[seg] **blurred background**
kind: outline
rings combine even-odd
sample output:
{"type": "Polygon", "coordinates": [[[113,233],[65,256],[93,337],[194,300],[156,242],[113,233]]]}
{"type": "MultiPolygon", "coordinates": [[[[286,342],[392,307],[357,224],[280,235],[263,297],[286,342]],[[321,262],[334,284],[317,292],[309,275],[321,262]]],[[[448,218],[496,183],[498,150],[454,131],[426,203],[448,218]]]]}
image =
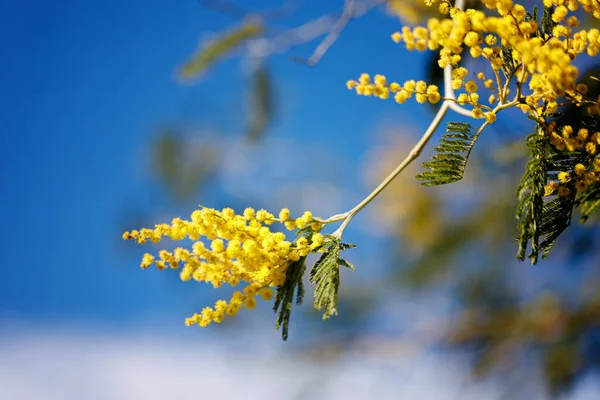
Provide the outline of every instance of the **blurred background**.
{"type": "MultiPolygon", "coordinates": [[[[139,261],[146,248],[121,239],[122,232],[189,215],[200,204],[215,208],[263,208],[275,212],[286,206],[297,216],[307,209],[322,218],[351,209],[395,167],[426,128],[435,111],[434,107],[360,97],[345,89],[345,82],[365,72],[386,74],[390,80],[422,79],[440,83],[433,54],[409,52],[389,39],[391,33],[435,14],[418,0],[282,1],[157,0],[84,2],[67,0],[59,2],[0,2],[2,156],[0,160],[3,264],[0,282],[0,399],[263,399],[499,399],[600,399],[600,323],[598,219],[579,226],[576,215],[549,258],[535,267],[516,261],[515,192],[526,162],[525,137],[533,128],[520,111],[506,113],[479,139],[463,180],[450,186],[422,189],[413,176],[421,170],[418,161],[350,224],[343,239],[359,246],[346,254],[358,271],[342,273],[339,314],[323,324],[307,296],[305,304],[294,309],[288,342],[282,342],[269,303],[208,328],[184,327],[184,318],[227,295],[207,285],[181,282],[175,271],[140,270],[139,261]]],[[[430,158],[432,144],[419,161],[430,158]]],[[[450,114],[444,122],[463,120],[450,114]]]]}

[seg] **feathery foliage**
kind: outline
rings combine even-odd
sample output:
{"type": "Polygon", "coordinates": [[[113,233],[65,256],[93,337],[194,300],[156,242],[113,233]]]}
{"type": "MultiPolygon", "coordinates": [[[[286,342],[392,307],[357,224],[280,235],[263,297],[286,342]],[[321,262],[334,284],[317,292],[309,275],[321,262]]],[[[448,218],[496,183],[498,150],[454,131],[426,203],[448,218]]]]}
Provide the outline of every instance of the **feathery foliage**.
{"type": "Polygon", "coordinates": [[[544,161],[546,154],[546,138],[542,135],[537,133],[527,136],[527,145],[531,158],[526,166],[526,170],[517,189],[517,196],[519,203],[516,213],[516,217],[520,220],[519,227],[520,234],[518,240],[518,247],[517,259],[524,261],[529,241],[531,241],[531,254],[529,255],[533,264],[537,263],[538,255],[540,251],[539,247],[541,220],[544,207],[544,196],[547,177],[546,163],[544,161]]]}
{"type": "MultiPolygon", "coordinates": [[[[546,259],[552,249],[557,239],[566,229],[570,225],[574,207],[581,207],[581,222],[585,222],[593,212],[600,208],[600,184],[596,183],[582,193],[577,188],[572,179],[562,184],[567,190],[560,194],[552,194],[553,198],[545,201],[545,186],[548,181],[555,181],[563,172],[575,177],[576,166],[590,166],[595,158],[583,148],[569,151],[568,149],[559,150],[549,143],[549,136],[544,133],[543,128],[538,128],[539,132],[528,137],[527,142],[531,158],[527,165],[517,192],[519,202],[516,215],[519,220],[519,247],[517,258],[524,261],[529,242],[531,242],[531,251],[528,255],[533,265],[537,263],[539,256],[546,259]]],[[[579,126],[572,127],[576,131],[580,128],[597,129],[597,118],[584,118],[579,121],[579,126]]],[[[561,115],[555,115],[555,122],[561,123],[561,115]]]]}
{"type": "Polygon", "coordinates": [[[502,64],[501,69],[505,77],[508,79],[514,74],[515,68],[515,61],[512,55],[513,51],[512,46],[507,46],[501,45],[501,52],[502,64]]]}
{"type": "Polygon", "coordinates": [[[558,238],[570,224],[575,200],[576,192],[573,187],[567,196],[556,195],[551,201],[545,201],[545,186],[548,179],[555,179],[558,172],[572,170],[580,160],[580,153],[556,153],[554,149],[548,145],[546,136],[538,134],[531,134],[526,141],[532,158],[527,164],[525,173],[518,188],[517,195],[519,202],[516,215],[520,221],[519,228],[520,234],[518,239],[519,247],[517,256],[518,260],[524,260],[529,242],[531,242],[531,251],[527,256],[535,265],[540,255],[544,258],[548,256],[558,238]]]}
{"type": "Polygon", "coordinates": [[[337,305],[338,291],[340,280],[340,271],[339,267],[342,266],[354,271],[354,266],[349,262],[339,257],[339,252],[357,246],[350,244],[342,243],[331,235],[327,235],[323,246],[326,250],[312,268],[311,273],[311,282],[316,283],[314,295],[314,307],[319,310],[324,310],[322,317],[324,321],[333,315],[337,315],[337,305]]]}
{"type": "Polygon", "coordinates": [[[278,331],[281,327],[283,340],[287,340],[292,308],[294,300],[294,294],[296,291],[296,304],[299,305],[302,303],[304,294],[304,287],[302,279],[306,268],[306,257],[302,257],[297,261],[292,261],[288,266],[286,273],[286,279],[283,285],[277,287],[273,311],[279,314],[276,320],[276,328],[278,331]]]}
{"type": "Polygon", "coordinates": [[[544,204],[543,210],[541,218],[542,224],[540,228],[540,234],[545,236],[539,247],[542,252],[542,258],[547,258],[557,239],[570,224],[576,192],[573,190],[567,197],[557,196],[552,200],[544,204]]]}
{"type": "MultiPolygon", "coordinates": [[[[537,5],[535,5],[532,10],[532,13],[526,12],[526,15],[525,20],[528,21],[533,21],[537,23],[538,23],[539,14],[539,9],[537,5]]],[[[539,37],[541,32],[540,31],[539,23],[538,28],[534,34],[535,36],[539,37]]]]}
{"type": "Polygon", "coordinates": [[[540,36],[543,37],[546,35],[552,35],[552,32],[557,23],[553,21],[552,16],[554,12],[554,6],[544,7],[543,15],[542,15],[540,27],[540,36]]]}
{"type": "Polygon", "coordinates": [[[431,161],[423,162],[423,167],[428,170],[416,176],[416,179],[421,180],[423,186],[434,186],[444,184],[452,183],[462,179],[467,162],[471,151],[474,144],[477,139],[477,135],[472,133],[470,124],[464,123],[460,123],[453,122],[448,123],[446,133],[442,135],[439,146],[433,148],[438,154],[434,155],[431,161]]]}

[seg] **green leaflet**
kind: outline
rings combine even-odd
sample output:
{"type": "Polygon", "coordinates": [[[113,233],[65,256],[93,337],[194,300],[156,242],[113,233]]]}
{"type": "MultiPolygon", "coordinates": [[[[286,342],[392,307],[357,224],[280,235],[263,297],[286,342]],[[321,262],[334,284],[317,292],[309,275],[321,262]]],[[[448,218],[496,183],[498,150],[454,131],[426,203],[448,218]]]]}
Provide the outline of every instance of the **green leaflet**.
{"type": "Polygon", "coordinates": [[[263,27],[256,23],[245,23],[233,30],[222,34],[205,46],[199,49],[196,53],[191,56],[189,60],[182,65],[179,71],[179,75],[186,79],[194,78],[204,71],[214,63],[239,46],[247,40],[260,35],[263,31],[263,27]]]}
{"type": "Polygon", "coordinates": [[[326,249],[314,266],[311,271],[311,282],[316,283],[314,295],[314,307],[318,310],[323,310],[322,319],[326,320],[333,315],[337,315],[337,302],[340,279],[340,271],[339,267],[342,266],[354,271],[354,266],[347,261],[339,257],[339,253],[344,250],[356,247],[352,244],[341,243],[340,240],[328,235],[323,245],[326,249]]]}
{"type": "Polygon", "coordinates": [[[572,190],[570,195],[566,197],[557,196],[552,200],[544,204],[541,220],[542,224],[540,228],[540,234],[545,236],[539,247],[542,252],[542,258],[547,258],[557,239],[570,224],[576,191],[572,190]]]}
{"type": "Polygon", "coordinates": [[[531,241],[531,254],[529,255],[533,264],[537,264],[538,256],[540,251],[539,247],[541,220],[544,204],[544,198],[545,186],[547,179],[547,173],[546,164],[544,160],[546,156],[546,139],[544,135],[535,133],[527,136],[527,145],[529,149],[531,160],[527,163],[525,172],[517,189],[517,196],[519,203],[517,207],[516,216],[520,221],[519,226],[518,249],[517,258],[523,262],[529,241],[531,241]]]}
{"type": "MultiPolygon", "coordinates": [[[[593,157],[584,150],[572,151],[559,151],[548,144],[547,135],[535,133],[529,136],[527,142],[530,151],[531,159],[528,163],[517,192],[519,203],[516,214],[519,224],[520,234],[518,238],[519,247],[517,258],[523,261],[530,241],[532,251],[527,255],[535,265],[540,257],[547,258],[557,239],[568,227],[571,223],[574,206],[581,206],[582,223],[596,210],[600,207],[600,184],[595,184],[582,194],[578,194],[576,188],[572,182],[567,185],[570,190],[569,195],[562,197],[555,194],[551,200],[544,199],[544,188],[548,180],[556,180],[559,172],[568,172],[572,174],[576,164],[590,165],[593,157]]],[[[593,118],[580,120],[581,126],[593,129],[597,126],[596,122],[593,118]]]]}
{"type": "Polygon", "coordinates": [[[416,176],[416,179],[421,180],[423,186],[433,186],[455,182],[463,178],[464,172],[471,150],[477,139],[478,135],[471,132],[471,126],[466,123],[458,123],[453,122],[448,123],[446,133],[442,135],[439,146],[433,148],[438,154],[434,155],[431,161],[423,162],[423,167],[428,170],[416,176]]]}
{"type": "Polygon", "coordinates": [[[542,38],[546,35],[552,35],[553,28],[558,24],[552,20],[552,16],[554,12],[554,7],[552,6],[550,7],[544,7],[543,13],[541,21],[541,25],[540,29],[542,38]]]}
{"type": "Polygon", "coordinates": [[[302,303],[304,294],[304,287],[302,279],[306,268],[305,262],[307,257],[303,257],[299,260],[290,262],[286,272],[286,279],[285,283],[277,288],[273,310],[279,313],[276,322],[276,329],[282,329],[282,337],[284,341],[288,339],[288,333],[289,325],[294,298],[294,292],[296,292],[296,304],[299,305],[302,303]]]}
{"type": "MultiPolygon", "coordinates": [[[[315,291],[315,308],[320,309],[326,308],[322,319],[326,319],[330,316],[336,314],[337,298],[339,283],[339,265],[355,270],[353,266],[345,260],[339,258],[339,252],[356,246],[355,245],[342,243],[330,235],[326,235],[325,240],[320,248],[326,248],[325,252],[315,264],[311,271],[311,281],[317,284],[315,291]]],[[[298,306],[302,303],[305,291],[303,281],[303,276],[306,269],[306,256],[296,261],[290,261],[286,273],[286,282],[277,288],[273,310],[278,314],[276,322],[276,329],[282,329],[282,339],[287,341],[291,313],[294,301],[298,306]]],[[[311,237],[315,231],[311,226],[298,230],[297,236],[306,238],[311,244],[311,237]]]]}
{"type": "Polygon", "coordinates": [[[515,61],[512,55],[513,49],[511,46],[507,46],[501,45],[501,53],[502,64],[501,68],[504,75],[505,75],[506,79],[510,79],[510,78],[514,72],[515,68],[515,61]]]}

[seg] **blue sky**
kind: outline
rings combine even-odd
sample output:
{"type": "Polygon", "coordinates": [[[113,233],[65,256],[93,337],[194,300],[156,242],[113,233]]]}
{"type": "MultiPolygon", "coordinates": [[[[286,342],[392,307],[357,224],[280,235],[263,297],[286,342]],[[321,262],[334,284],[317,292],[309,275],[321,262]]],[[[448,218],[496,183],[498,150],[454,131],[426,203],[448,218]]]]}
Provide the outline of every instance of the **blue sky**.
{"type": "MultiPolygon", "coordinates": [[[[0,81],[4,157],[0,161],[0,175],[5,192],[1,200],[5,229],[1,232],[4,251],[4,277],[0,281],[0,315],[16,319],[61,321],[81,318],[118,324],[140,314],[169,315],[176,321],[184,315],[178,293],[189,289],[168,285],[158,273],[143,273],[138,268],[138,255],[120,251],[117,241],[122,231],[117,219],[130,201],[165,210],[169,203],[143,169],[149,147],[159,124],[214,115],[229,136],[239,134],[240,124],[228,122],[227,112],[240,96],[246,77],[238,60],[226,61],[196,85],[181,85],[174,80],[174,70],[191,53],[204,33],[219,31],[235,23],[228,17],[206,11],[193,0],[174,2],[155,0],[141,2],[3,2],[1,6],[2,73],[0,81]]],[[[397,26],[396,20],[377,12],[351,25],[318,66],[312,69],[290,61],[287,54],[270,60],[283,110],[269,134],[282,138],[314,141],[323,146],[334,146],[343,156],[361,161],[380,117],[395,115],[394,104],[361,99],[345,90],[344,82],[364,71],[419,76],[420,62],[406,63],[407,53],[386,38],[397,26]]],[[[322,1],[308,2],[291,23],[298,23],[329,10],[322,1]]],[[[292,51],[308,57],[316,42],[292,51]]],[[[344,179],[352,184],[355,180],[352,173],[344,179]]]]}

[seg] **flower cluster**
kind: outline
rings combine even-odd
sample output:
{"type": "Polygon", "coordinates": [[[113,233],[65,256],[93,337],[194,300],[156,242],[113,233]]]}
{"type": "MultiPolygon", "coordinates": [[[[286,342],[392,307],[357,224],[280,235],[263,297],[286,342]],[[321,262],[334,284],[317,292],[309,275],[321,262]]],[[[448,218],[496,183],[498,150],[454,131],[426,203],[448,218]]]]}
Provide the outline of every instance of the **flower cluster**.
{"type": "Polygon", "coordinates": [[[309,211],[299,218],[293,220],[288,209],[281,210],[278,218],[264,210],[246,209],[242,215],[236,215],[233,209],[227,207],[221,211],[208,208],[201,208],[193,212],[189,221],[178,218],[173,219],[171,224],[157,224],[154,229],[143,229],[124,233],[123,238],[127,240],[134,240],[141,244],[148,242],[159,243],[164,236],[176,241],[191,239],[193,243],[190,250],[180,247],[176,248],[172,251],[162,250],[158,252],[158,257],[146,253],[142,258],[141,267],[145,269],[154,264],[159,269],[171,268],[176,269],[181,267],[180,278],[184,281],[194,280],[200,282],[207,282],[218,288],[225,284],[236,286],[242,281],[248,284],[242,291],[235,291],[229,302],[218,300],[214,308],[206,307],[201,312],[185,320],[187,325],[198,324],[205,327],[212,322],[222,322],[226,315],[233,316],[243,307],[255,308],[257,295],[266,300],[270,300],[275,292],[270,288],[282,285],[286,279],[286,270],[290,262],[296,261],[310,253],[319,249],[325,240],[318,231],[322,228],[322,222],[315,220],[309,211]],[[301,236],[293,243],[287,240],[283,232],[272,232],[268,226],[275,222],[282,223],[291,230],[311,226],[313,233],[308,237],[301,236]],[[205,237],[206,243],[200,239],[205,237]]]}
{"type": "MultiPolygon", "coordinates": [[[[568,196],[571,192],[571,187],[574,187],[579,193],[587,191],[590,186],[600,182],[600,158],[596,157],[591,164],[587,166],[581,163],[576,164],[572,172],[560,172],[557,177],[558,181],[550,181],[545,188],[545,195],[549,196],[557,193],[562,196],[568,196]]],[[[555,127],[555,123],[550,123],[549,128],[550,143],[559,151],[576,152],[584,151],[591,156],[596,156],[600,147],[600,132],[589,132],[587,128],[582,128],[575,132],[571,125],[567,125],[563,126],[560,133],[554,131],[555,127]]]]}
{"type": "MultiPolygon", "coordinates": [[[[451,15],[449,19],[429,18],[427,26],[405,27],[391,36],[396,43],[403,42],[408,50],[432,50],[440,52],[438,63],[441,68],[448,66],[458,67],[462,58],[463,46],[468,47],[471,58],[485,58],[491,67],[495,79],[485,79],[485,87],[493,91],[493,102],[506,103],[511,79],[516,79],[519,90],[519,97],[515,98],[514,105],[537,117],[544,111],[557,107],[557,98],[564,96],[579,103],[588,101],[596,105],[599,99],[585,99],[585,86],[577,85],[578,69],[572,64],[579,54],[586,53],[590,56],[596,56],[600,50],[600,33],[599,29],[577,30],[580,22],[575,15],[569,15],[580,7],[600,19],[600,6],[596,0],[543,0],[546,7],[554,6],[552,17],[554,27],[551,32],[540,33],[538,22],[530,18],[521,4],[514,4],[512,0],[483,0],[486,7],[497,12],[498,16],[487,16],[484,12],[472,9],[464,11],[452,7],[448,1],[439,2],[439,12],[451,15]],[[508,66],[510,70],[503,81],[498,71],[508,66]],[[526,95],[523,91],[527,82],[531,91],[526,95]]],[[[470,71],[465,72],[454,78],[452,85],[455,91],[463,87],[467,93],[456,99],[461,105],[470,104],[477,108],[482,108],[477,102],[469,99],[478,94],[473,90],[473,81],[463,81],[470,71]]],[[[373,94],[381,98],[387,98],[386,87],[361,80],[347,83],[360,94],[373,94]]],[[[473,113],[475,118],[484,116],[481,109],[473,113]]],[[[401,103],[407,95],[397,95],[396,100],[401,103]]],[[[438,2],[431,0],[426,0],[424,4],[431,5],[438,2]]],[[[425,101],[425,93],[421,92],[421,101],[425,101]]]]}
{"type": "Polygon", "coordinates": [[[347,86],[350,90],[354,89],[359,95],[370,96],[374,96],[383,99],[387,99],[390,95],[390,93],[394,94],[394,98],[397,103],[403,104],[415,94],[416,101],[422,104],[428,101],[433,104],[438,103],[442,98],[439,92],[439,88],[435,85],[428,85],[423,81],[418,81],[410,80],[401,85],[396,82],[387,83],[386,77],[382,75],[375,75],[372,82],[369,74],[364,73],[360,77],[358,81],[351,80],[347,82],[347,86]]]}
{"type": "MultiPolygon", "coordinates": [[[[377,97],[381,99],[389,99],[390,93],[394,94],[395,101],[399,104],[403,104],[414,95],[417,102],[421,104],[427,102],[432,104],[436,104],[441,100],[447,100],[441,96],[438,86],[421,81],[408,80],[402,85],[396,82],[388,83],[386,77],[379,74],[375,75],[372,81],[369,74],[363,73],[357,81],[351,80],[347,82],[348,89],[354,90],[360,95],[377,97]]],[[[463,67],[458,67],[452,71],[452,75],[453,79],[451,84],[452,88],[456,90],[464,88],[465,93],[460,93],[456,99],[449,99],[461,105],[473,105],[472,114],[473,118],[486,118],[488,122],[494,122],[496,119],[496,115],[490,107],[483,105],[479,102],[480,95],[477,92],[478,86],[475,80],[466,80],[469,71],[463,67]]],[[[485,78],[484,73],[478,73],[477,78],[483,80],[485,88],[490,88],[493,81],[485,78]]],[[[492,93],[488,98],[491,105],[496,101],[496,96],[492,93]]]]}

